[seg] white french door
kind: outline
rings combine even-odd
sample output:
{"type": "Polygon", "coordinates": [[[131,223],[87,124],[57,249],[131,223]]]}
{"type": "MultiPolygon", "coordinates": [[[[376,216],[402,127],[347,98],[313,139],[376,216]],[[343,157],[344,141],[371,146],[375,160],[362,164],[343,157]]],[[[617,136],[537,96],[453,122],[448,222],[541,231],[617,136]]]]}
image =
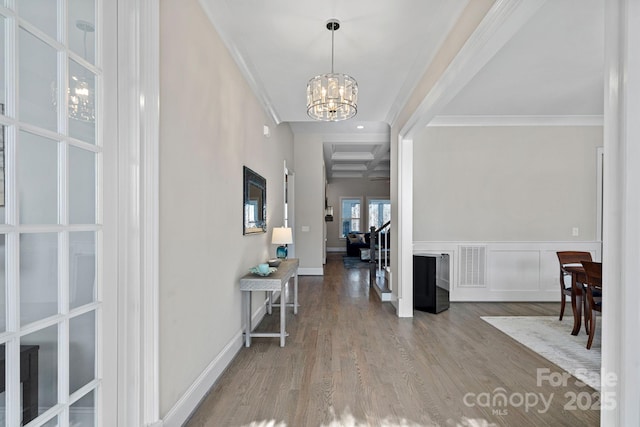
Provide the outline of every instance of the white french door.
{"type": "Polygon", "coordinates": [[[106,425],[105,406],[114,400],[115,363],[116,346],[103,325],[114,325],[115,283],[108,260],[112,245],[106,232],[112,226],[104,208],[110,201],[105,199],[105,171],[111,167],[108,153],[114,143],[105,133],[104,117],[111,105],[104,97],[105,67],[103,52],[113,43],[104,36],[116,21],[105,18],[116,14],[105,10],[114,2],[97,0],[0,0],[0,123],[2,127],[0,146],[0,355],[4,369],[0,374],[0,426],[83,426],[106,425]]]}

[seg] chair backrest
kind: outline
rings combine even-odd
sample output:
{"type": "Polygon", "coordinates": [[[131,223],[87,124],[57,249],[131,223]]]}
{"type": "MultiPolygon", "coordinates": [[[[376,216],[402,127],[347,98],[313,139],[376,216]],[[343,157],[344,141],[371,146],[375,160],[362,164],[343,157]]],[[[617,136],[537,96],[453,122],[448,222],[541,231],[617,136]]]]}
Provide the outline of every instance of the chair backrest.
{"type": "Polygon", "coordinates": [[[571,284],[570,275],[563,271],[563,267],[569,265],[579,265],[583,261],[591,261],[592,257],[590,252],[582,251],[558,251],[557,254],[560,266],[560,283],[561,289],[564,293],[568,292],[571,288],[571,284]]]}
{"type": "Polygon", "coordinates": [[[602,287],[602,263],[598,262],[582,261],[582,264],[585,270],[585,274],[587,278],[587,284],[598,287],[602,287]]]}
{"type": "Polygon", "coordinates": [[[583,261],[592,261],[592,257],[590,252],[580,251],[560,251],[556,253],[561,267],[568,264],[579,264],[583,261]]]}

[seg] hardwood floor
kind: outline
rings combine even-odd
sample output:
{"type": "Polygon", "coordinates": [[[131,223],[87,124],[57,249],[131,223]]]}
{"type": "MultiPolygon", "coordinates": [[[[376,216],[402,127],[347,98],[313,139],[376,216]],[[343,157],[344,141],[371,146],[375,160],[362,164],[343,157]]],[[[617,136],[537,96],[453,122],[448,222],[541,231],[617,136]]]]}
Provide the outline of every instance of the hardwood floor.
{"type": "MultiPolygon", "coordinates": [[[[287,329],[290,335],[283,349],[276,338],[253,339],[251,348],[243,348],[187,423],[188,427],[215,426],[295,427],[306,426],[578,426],[599,426],[599,410],[570,408],[572,395],[592,399],[596,392],[587,386],[579,387],[571,376],[564,385],[553,387],[546,381],[538,381],[537,368],[548,368],[552,375],[564,373],[558,367],[510,338],[479,318],[484,315],[558,315],[559,303],[452,303],[450,309],[437,315],[416,311],[413,318],[397,318],[390,303],[381,303],[374,291],[369,289],[367,269],[345,269],[340,254],[331,254],[323,277],[301,276],[299,284],[300,309],[297,316],[287,311],[287,329]],[[506,405],[502,405],[501,396],[507,399],[506,405]]],[[[273,315],[265,317],[257,330],[276,330],[279,321],[278,308],[273,315]]]]}

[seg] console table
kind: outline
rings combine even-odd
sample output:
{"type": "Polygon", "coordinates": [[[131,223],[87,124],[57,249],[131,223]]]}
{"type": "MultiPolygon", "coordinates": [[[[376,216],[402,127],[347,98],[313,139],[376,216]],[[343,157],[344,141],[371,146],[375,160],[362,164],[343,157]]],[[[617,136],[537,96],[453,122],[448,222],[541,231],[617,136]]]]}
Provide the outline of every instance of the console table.
{"type": "Polygon", "coordinates": [[[260,276],[250,273],[244,276],[240,280],[240,290],[243,291],[243,295],[246,312],[245,327],[245,347],[251,346],[251,337],[280,337],[280,346],[284,347],[287,334],[285,329],[286,317],[286,306],[293,307],[294,314],[297,314],[298,302],[298,273],[299,259],[286,259],[281,262],[276,271],[268,276],[260,276]],[[280,306],[280,329],[279,333],[260,333],[252,332],[251,317],[252,319],[251,298],[251,291],[265,291],[269,292],[267,311],[271,315],[271,306],[280,306]],[[286,285],[291,277],[294,277],[294,299],[293,303],[286,303],[285,298],[286,285]],[[280,304],[272,304],[272,296],[274,291],[280,291],[280,304]]]}

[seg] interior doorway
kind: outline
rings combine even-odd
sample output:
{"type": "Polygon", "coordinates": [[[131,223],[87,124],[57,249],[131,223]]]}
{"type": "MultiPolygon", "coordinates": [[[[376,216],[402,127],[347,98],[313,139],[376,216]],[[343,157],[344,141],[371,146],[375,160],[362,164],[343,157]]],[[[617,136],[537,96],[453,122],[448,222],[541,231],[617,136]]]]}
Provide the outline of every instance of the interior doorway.
{"type": "Polygon", "coordinates": [[[294,259],[296,254],[295,245],[295,214],[294,210],[295,204],[295,187],[294,180],[295,176],[293,170],[287,167],[286,159],[284,165],[284,221],[283,225],[292,229],[294,242],[288,246],[288,256],[294,259]]]}

